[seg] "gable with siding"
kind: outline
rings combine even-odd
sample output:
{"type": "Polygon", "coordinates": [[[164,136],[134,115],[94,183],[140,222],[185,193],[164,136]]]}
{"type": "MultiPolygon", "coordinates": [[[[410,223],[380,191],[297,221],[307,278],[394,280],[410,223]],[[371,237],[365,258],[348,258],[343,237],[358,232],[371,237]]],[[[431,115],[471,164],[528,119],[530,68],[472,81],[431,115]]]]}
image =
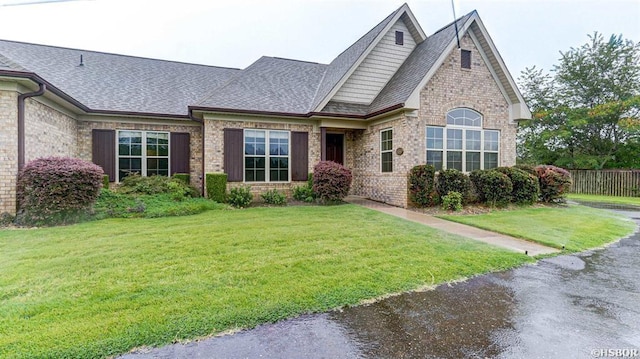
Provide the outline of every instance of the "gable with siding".
{"type": "Polygon", "coordinates": [[[402,19],[399,19],[387,32],[381,40],[376,45],[333,97],[332,101],[369,105],[372,102],[402,64],[408,57],[416,46],[416,42],[407,25],[402,19]],[[403,32],[403,44],[396,44],[396,32],[403,32]]]}

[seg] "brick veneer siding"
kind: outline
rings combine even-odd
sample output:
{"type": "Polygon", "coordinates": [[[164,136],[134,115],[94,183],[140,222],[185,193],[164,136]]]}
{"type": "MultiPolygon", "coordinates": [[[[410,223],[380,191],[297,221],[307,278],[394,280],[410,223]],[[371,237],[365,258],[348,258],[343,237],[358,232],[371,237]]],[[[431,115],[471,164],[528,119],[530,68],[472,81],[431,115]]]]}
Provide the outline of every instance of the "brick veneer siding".
{"type": "Polygon", "coordinates": [[[137,123],[133,121],[145,121],[145,119],[132,119],[125,121],[121,119],[113,118],[113,121],[82,121],[78,123],[78,157],[88,161],[92,161],[92,129],[126,130],[154,131],[177,132],[183,132],[190,133],[190,172],[191,184],[200,190],[203,176],[202,169],[202,136],[201,125],[191,122],[183,124],[159,124],[137,123]]]}
{"type": "Polygon", "coordinates": [[[411,168],[420,162],[420,141],[419,130],[420,124],[416,117],[406,115],[402,115],[398,118],[369,126],[367,130],[353,131],[353,141],[348,142],[347,151],[354,153],[354,162],[347,165],[352,169],[354,177],[351,193],[360,196],[402,207],[407,207],[407,176],[411,168]],[[381,172],[380,133],[386,129],[393,129],[393,171],[388,173],[381,172]],[[402,154],[398,154],[397,150],[402,148],[402,154]]]}
{"type": "Polygon", "coordinates": [[[352,131],[347,133],[347,166],[353,170],[354,179],[351,193],[402,207],[408,206],[407,180],[409,171],[412,167],[426,162],[426,125],[446,126],[446,112],[457,107],[469,107],[483,114],[483,128],[500,130],[500,145],[499,166],[511,166],[515,164],[516,152],[516,124],[509,120],[509,105],[503,95],[469,35],[465,35],[461,40],[462,49],[472,50],[472,69],[462,69],[460,63],[460,51],[454,49],[422,90],[420,96],[420,110],[416,113],[408,112],[401,118],[373,125],[363,131],[352,131]],[[393,173],[381,173],[380,131],[388,128],[393,128],[393,173]],[[399,147],[405,152],[400,156],[396,152],[399,147]]]}
{"type": "MultiPolygon", "coordinates": [[[[312,172],[314,165],[320,161],[320,130],[312,124],[305,124],[281,122],[240,121],[226,120],[205,120],[205,173],[224,173],[224,129],[229,128],[279,130],[309,132],[308,143],[309,147],[308,166],[308,171],[312,172]]],[[[289,197],[291,197],[292,187],[300,185],[305,182],[276,183],[252,182],[229,182],[227,186],[228,190],[235,187],[246,185],[251,186],[251,191],[254,195],[254,200],[260,201],[259,195],[267,190],[276,189],[283,192],[289,197]]]]}
{"type": "Polygon", "coordinates": [[[17,103],[18,93],[14,91],[0,91],[0,213],[8,212],[15,215],[16,205],[16,183],[18,171],[17,158],[17,103]]]}
{"type": "MultiPolygon", "coordinates": [[[[500,143],[499,166],[510,166],[515,165],[516,157],[516,134],[517,126],[514,122],[509,120],[509,105],[490,72],[487,66],[469,35],[465,34],[461,39],[461,49],[471,50],[471,69],[462,69],[460,62],[460,52],[456,48],[452,51],[421,92],[420,98],[421,106],[419,112],[419,118],[425,125],[420,127],[421,138],[425,138],[426,125],[446,126],[446,113],[450,110],[457,107],[467,107],[480,112],[483,116],[483,128],[500,130],[500,143]]],[[[426,162],[426,141],[421,141],[422,151],[421,163],[426,162]]]]}
{"type": "Polygon", "coordinates": [[[64,157],[77,157],[78,142],[77,129],[77,120],[63,113],[30,98],[25,101],[25,163],[38,158],[53,156],[64,157]]]}

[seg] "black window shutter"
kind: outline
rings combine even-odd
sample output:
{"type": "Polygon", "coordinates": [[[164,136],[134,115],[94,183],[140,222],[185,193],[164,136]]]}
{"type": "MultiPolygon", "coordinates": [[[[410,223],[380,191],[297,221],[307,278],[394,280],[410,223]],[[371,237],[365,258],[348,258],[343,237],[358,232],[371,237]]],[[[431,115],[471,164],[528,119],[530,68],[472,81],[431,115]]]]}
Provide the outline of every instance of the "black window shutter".
{"type": "Polygon", "coordinates": [[[403,45],[404,41],[403,42],[404,37],[404,33],[401,31],[396,31],[395,34],[395,43],[398,45],[403,45]]]}
{"type": "Polygon", "coordinates": [[[467,69],[471,69],[471,51],[467,50],[461,50],[461,67],[467,69]]]}
{"type": "Polygon", "coordinates": [[[227,175],[227,182],[241,182],[243,179],[243,133],[243,129],[234,129],[226,128],[224,131],[224,170],[227,175]]]}
{"type": "Polygon", "coordinates": [[[171,175],[178,173],[183,173],[190,174],[190,134],[186,133],[172,132],[170,136],[170,153],[171,157],[170,159],[171,175]]]}
{"type": "Polygon", "coordinates": [[[291,175],[292,181],[306,181],[308,177],[308,132],[291,132],[291,169],[292,173],[291,175]]]}
{"type": "Polygon", "coordinates": [[[113,183],[116,179],[115,171],[116,151],[115,145],[116,141],[115,136],[115,130],[110,130],[92,129],[92,162],[102,168],[105,174],[109,175],[109,181],[113,183]]]}

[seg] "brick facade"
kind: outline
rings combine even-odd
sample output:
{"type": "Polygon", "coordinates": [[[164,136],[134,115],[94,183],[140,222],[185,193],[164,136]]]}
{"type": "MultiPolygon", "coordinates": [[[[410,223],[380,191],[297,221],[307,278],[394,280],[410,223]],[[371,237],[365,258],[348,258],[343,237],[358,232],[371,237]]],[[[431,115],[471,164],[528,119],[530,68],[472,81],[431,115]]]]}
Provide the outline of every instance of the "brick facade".
{"type": "Polygon", "coordinates": [[[52,156],[65,157],[77,157],[78,141],[78,131],[77,120],[68,115],[43,104],[32,98],[25,100],[25,163],[39,158],[52,156]]]}
{"type": "Polygon", "coordinates": [[[128,119],[125,121],[123,119],[111,118],[106,121],[81,121],[78,125],[78,157],[87,161],[92,161],[92,129],[126,130],[153,131],[178,132],[190,133],[190,168],[191,184],[197,188],[201,188],[203,179],[202,166],[202,134],[201,125],[194,122],[184,120],[184,124],[177,123],[177,121],[162,120],[168,124],[152,124],[141,122],[145,119],[128,119]]]}
{"type": "MultiPolygon", "coordinates": [[[[309,166],[308,171],[312,172],[314,165],[320,161],[320,132],[318,128],[311,123],[307,124],[283,122],[287,120],[272,119],[268,122],[235,120],[205,120],[205,173],[220,173],[224,172],[224,128],[278,130],[308,132],[309,156],[308,160],[309,166]]],[[[293,186],[301,185],[304,182],[278,183],[250,182],[249,183],[235,182],[229,182],[227,186],[229,190],[234,187],[245,185],[249,185],[253,194],[255,199],[259,200],[258,194],[268,190],[275,189],[285,192],[290,197],[293,186]]]]}
{"type": "MultiPolygon", "coordinates": [[[[471,69],[462,69],[460,63],[460,52],[456,48],[452,51],[421,92],[420,99],[421,104],[419,112],[419,118],[425,125],[420,127],[422,138],[426,137],[426,125],[446,126],[446,113],[450,110],[457,107],[467,107],[483,114],[483,128],[500,130],[500,143],[499,166],[515,166],[516,154],[516,134],[517,124],[509,120],[509,105],[470,36],[466,34],[461,39],[461,49],[471,50],[471,69]]],[[[426,162],[426,143],[422,140],[423,152],[422,162],[426,162]]]]}
{"type": "Polygon", "coordinates": [[[11,213],[15,213],[16,205],[16,181],[18,172],[17,143],[17,103],[18,93],[14,91],[0,91],[0,213],[6,212],[11,213]]]}

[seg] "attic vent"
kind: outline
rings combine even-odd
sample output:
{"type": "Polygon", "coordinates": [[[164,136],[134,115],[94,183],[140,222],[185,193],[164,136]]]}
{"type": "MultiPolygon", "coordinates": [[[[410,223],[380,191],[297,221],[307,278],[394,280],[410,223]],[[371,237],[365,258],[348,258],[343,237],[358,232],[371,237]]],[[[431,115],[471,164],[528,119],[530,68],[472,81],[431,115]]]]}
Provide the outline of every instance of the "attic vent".
{"type": "Polygon", "coordinates": [[[461,50],[461,68],[470,69],[471,69],[471,51],[469,50],[461,50]]]}
{"type": "Polygon", "coordinates": [[[403,45],[404,39],[404,33],[401,31],[395,31],[395,43],[398,45],[403,45]]]}

